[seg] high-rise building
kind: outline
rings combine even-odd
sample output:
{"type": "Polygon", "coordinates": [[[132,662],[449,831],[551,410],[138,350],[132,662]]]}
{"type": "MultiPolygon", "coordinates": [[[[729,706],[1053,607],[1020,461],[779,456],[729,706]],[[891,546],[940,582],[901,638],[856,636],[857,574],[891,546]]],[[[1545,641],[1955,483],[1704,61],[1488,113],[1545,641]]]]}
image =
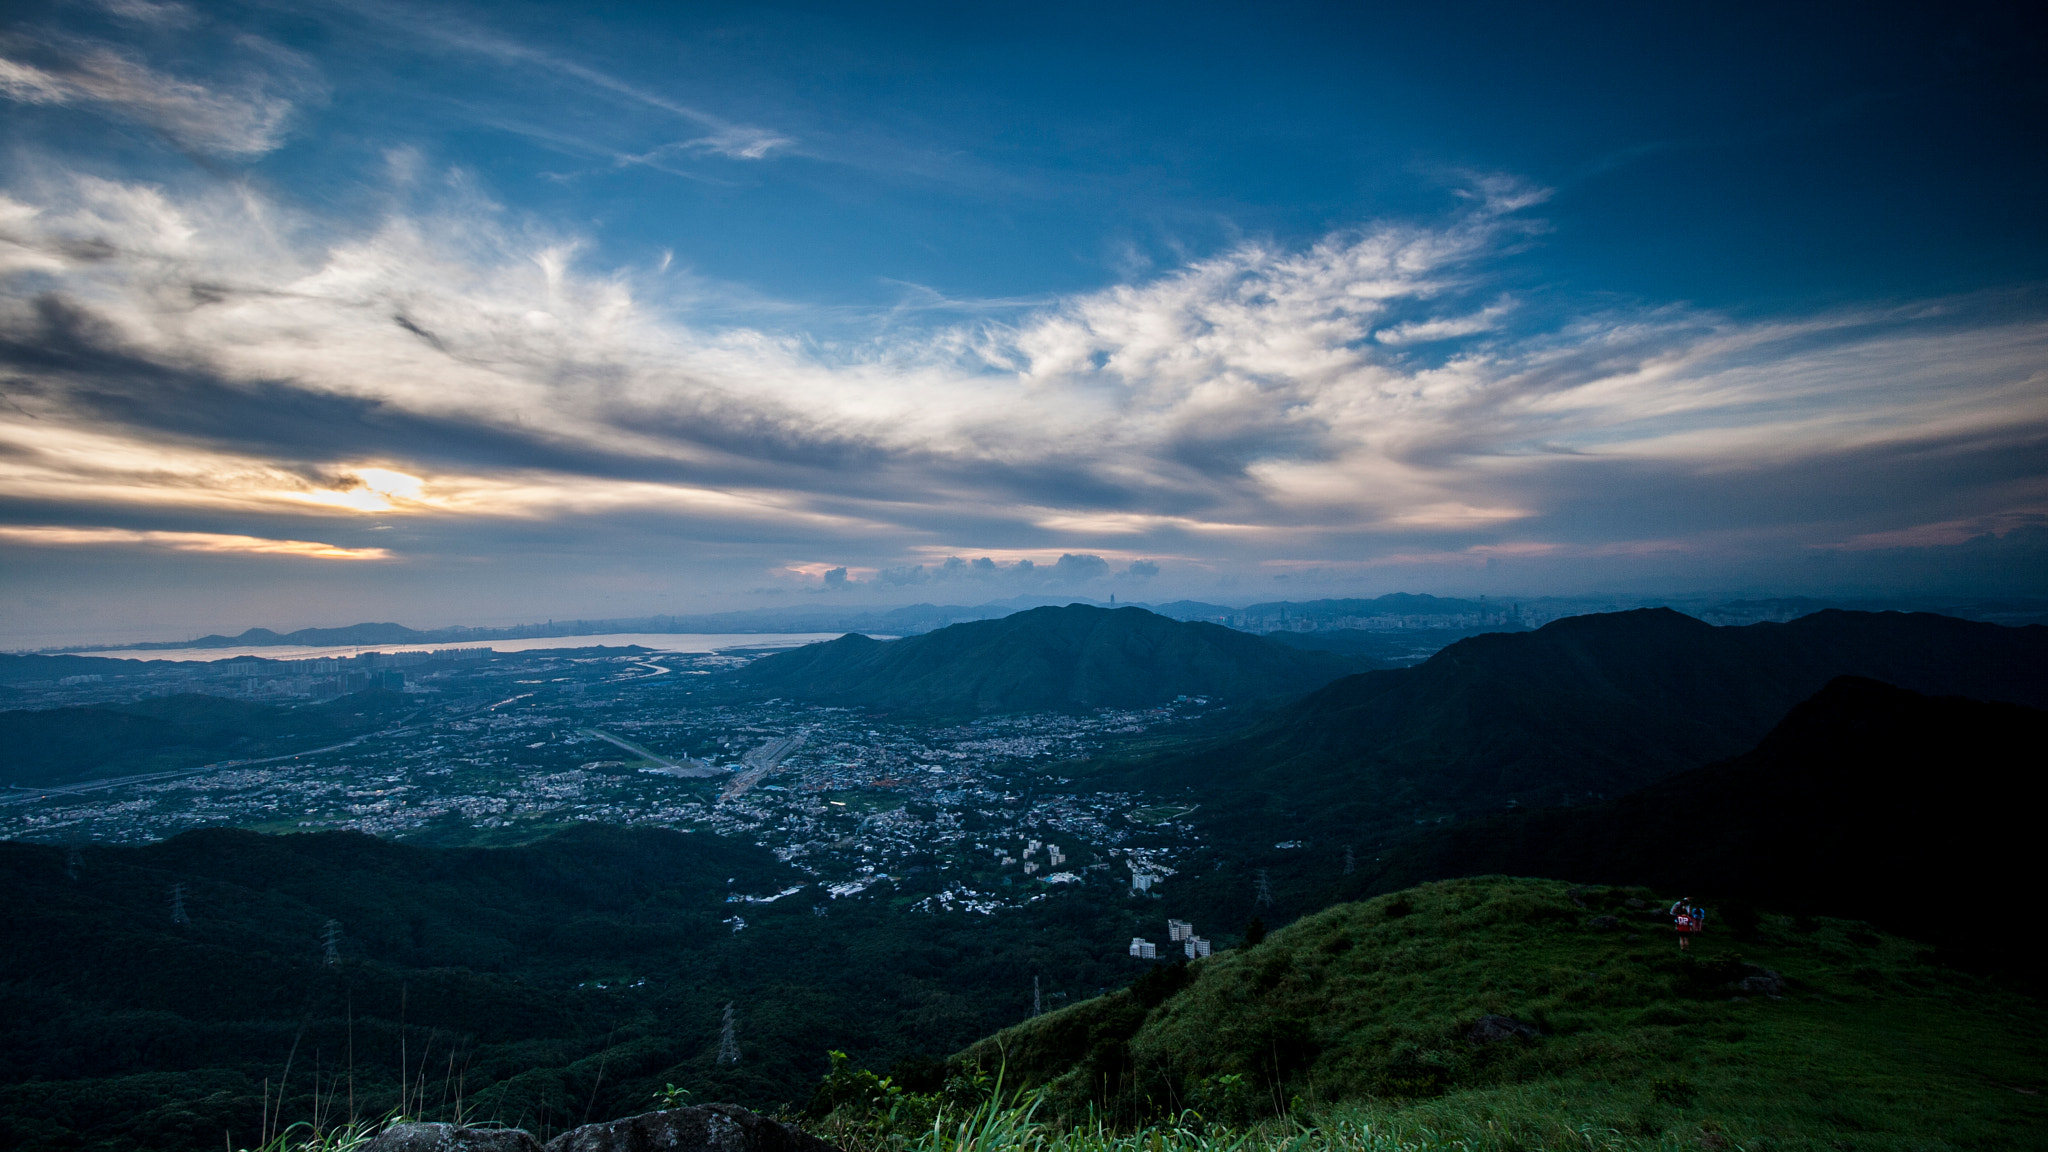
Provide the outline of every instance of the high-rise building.
{"type": "Polygon", "coordinates": [[[1167,923],[1170,942],[1177,942],[1186,941],[1192,937],[1192,925],[1188,922],[1170,918],[1167,923]]]}
{"type": "Polygon", "coordinates": [[[1157,948],[1154,943],[1139,937],[1133,937],[1129,947],[1129,955],[1134,958],[1145,959],[1157,959],[1157,948]]]}

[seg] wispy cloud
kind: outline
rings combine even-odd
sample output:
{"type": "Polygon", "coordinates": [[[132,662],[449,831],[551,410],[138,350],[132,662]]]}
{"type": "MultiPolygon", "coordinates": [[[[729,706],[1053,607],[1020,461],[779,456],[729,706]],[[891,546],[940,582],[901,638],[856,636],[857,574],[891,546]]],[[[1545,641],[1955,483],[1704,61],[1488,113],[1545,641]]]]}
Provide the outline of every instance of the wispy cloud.
{"type": "Polygon", "coordinates": [[[178,146],[201,153],[237,158],[257,157],[280,147],[287,133],[298,99],[313,89],[303,62],[272,45],[261,45],[262,54],[285,68],[244,69],[247,81],[235,89],[225,89],[159,72],[125,52],[103,44],[75,44],[60,40],[35,45],[47,59],[38,64],[18,54],[0,57],[0,95],[24,104],[73,105],[101,109],[153,128],[178,146]]]}
{"type": "Polygon", "coordinates": [[[621,160],[655,164],[661,155],[676,152],[712,153],[734,159],[761,160],[796,143],[784,133],[738,122],[672,98],[565,55],[530,44],[440,8],[417,4],[395,5],[372,0],[356,0],[346,6],[357,15],[412,36],[422,37],[442,50],[480,58],[521,71],[536,72],[555,80],[567,82],[636,108],[655,111],[699,127],[705,135],[621,160]]]}
{"type": "Polygon", "coordinates": [[[346,548],[319,542],[264,538],[232,534],[84,527],[0,525],[0,538],[22,544],[53,547],[125,545],[185,552],[275,555],[328,560],[387,560],[392,556],[383,548],[346,548]]]}

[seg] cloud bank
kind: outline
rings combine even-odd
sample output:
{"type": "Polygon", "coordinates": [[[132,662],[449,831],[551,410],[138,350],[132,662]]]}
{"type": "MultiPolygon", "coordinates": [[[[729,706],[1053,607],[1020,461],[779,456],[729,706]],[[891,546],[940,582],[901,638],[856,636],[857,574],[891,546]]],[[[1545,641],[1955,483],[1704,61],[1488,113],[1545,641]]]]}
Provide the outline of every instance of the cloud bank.
{"type": "MultiPolygon", "coordinates": [[[[370,226],[344,230],[242,185],[176,185],[90,176],[45,164],[0,193],[0,518],[13,545],[199,548],[198,539],[251,540],[241,551],[421,561],[579,536],[695,542],[738,580],[886,589],[991,577],[1069,587],[1179,573],[1256,578],[1570,558],[1862,549],[1940,537],[1936,525],[2032,523],[2048,506],[2038,461],[2048,433],[2048,320],[2020,299],[1931,300],[1750,321],[1673,305],[1571,309],[1503,287],[1541,191],[1493,180],[1445,219],[1373,223],[1297,248],[1253,240],[1162,274],[990,319],[878,324],[870,339],[824,343],[806,334],[801,308],[734,316],[731,291],[663,263],[594,267],[580,238],[498,208],[461,172],[407,194],[370,226]],[[398,527],[404,542],[352,537],[398,527]]],[[[272,130],[260,117],[211,146],[258,148],[272,130]]],[[[86,90],[76,71],[48,82],[67,100],[86,90]]],[[[27,100],[44,80],[9,73],[27,100]]]]}

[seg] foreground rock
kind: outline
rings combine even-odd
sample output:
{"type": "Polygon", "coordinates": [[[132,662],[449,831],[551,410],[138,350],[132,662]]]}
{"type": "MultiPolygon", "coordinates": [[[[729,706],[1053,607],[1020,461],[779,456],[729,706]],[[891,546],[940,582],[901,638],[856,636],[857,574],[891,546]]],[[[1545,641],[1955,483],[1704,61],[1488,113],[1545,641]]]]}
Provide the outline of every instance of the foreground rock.
{"type": "Polygon", "coordinates": [[[713,1104],[646,1113],[610,1122],[586,1125],[561,1134],[546,1145],[546,1152],[840,1152],[835,1146],[792,1127],[731,1104],[713,1104]]]}
{"type": "Polygon", "coordinates": [[[1511,1017],[1495,1014],[1488,1014],[1481,1017],[1466,1033],[1467,1042],[1477,1045],[1487,1045],[1511,1038],[1536,1039],[1542,1034],[1535,1026],[1511,1017]]]}
{"type": "Polygon", "coordinates": [[[376,1137],[365,1147],[364,1152],[541,1152],[541,1144],[524,1129],[475,1128],[444,1123],[409,1123],[390,1127],[376,1137]]]}

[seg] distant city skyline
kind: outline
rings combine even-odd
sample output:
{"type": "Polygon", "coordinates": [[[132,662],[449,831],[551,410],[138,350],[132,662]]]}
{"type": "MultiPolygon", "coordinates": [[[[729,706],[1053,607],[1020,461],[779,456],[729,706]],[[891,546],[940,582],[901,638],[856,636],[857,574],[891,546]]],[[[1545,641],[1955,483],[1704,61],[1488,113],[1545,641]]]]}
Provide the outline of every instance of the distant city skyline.
{"type": "Polygon", "coordinates": [[[2039,211],[2048,60],[2011,5],[1542,13],[1519,6],[1058,6],[1016,10],[770,5],[617,6],[40,0],[9,7],[0,48],[0,649],[396,620],[421,628],[819,605],[974,604],[1021,595],[1230,602],[1380,595],[2025,595],[2048,590],[2048,223],[2039,211]]]}

